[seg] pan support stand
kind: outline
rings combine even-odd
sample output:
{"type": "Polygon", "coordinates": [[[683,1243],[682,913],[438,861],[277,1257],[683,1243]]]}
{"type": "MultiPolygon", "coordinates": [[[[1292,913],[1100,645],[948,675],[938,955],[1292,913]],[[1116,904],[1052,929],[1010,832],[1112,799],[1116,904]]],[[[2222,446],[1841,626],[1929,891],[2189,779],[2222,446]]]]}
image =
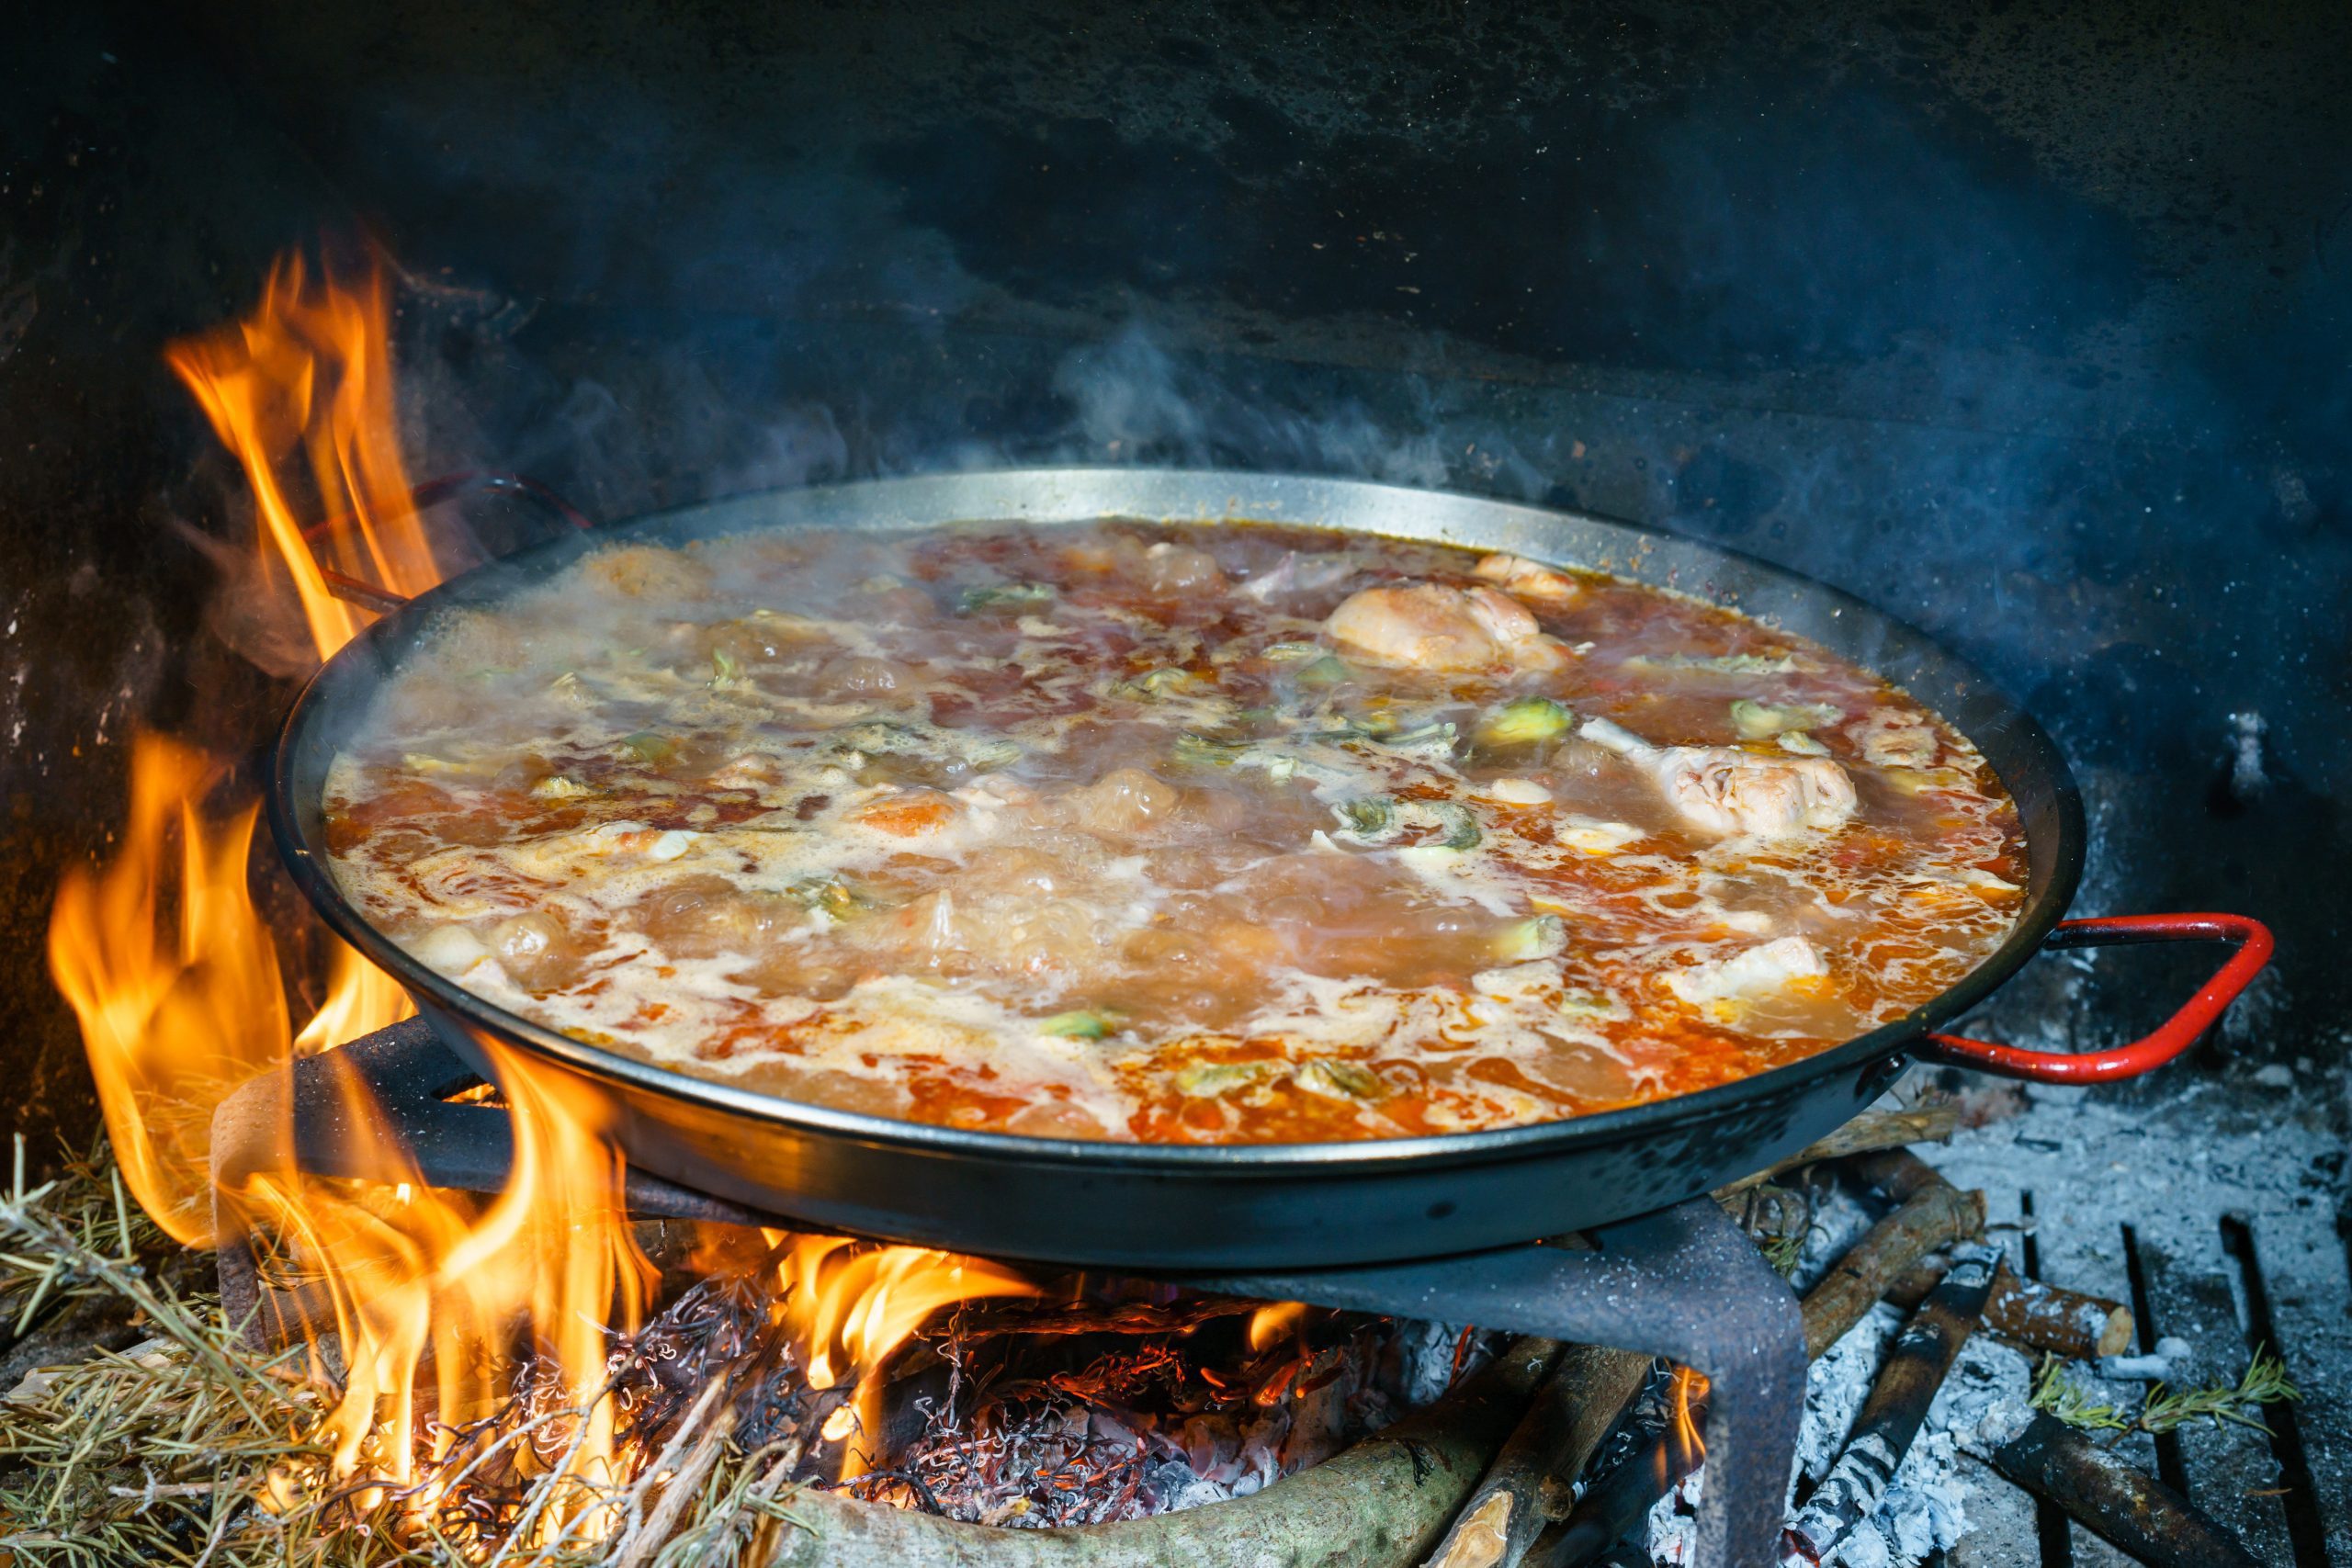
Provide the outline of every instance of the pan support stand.
{"type": "MultiPolygon", "coordinates": [[[[1670,1208],[1590,1230],[1591,1251],[1534,1243],[1465,1255],[1353,1267],[1170,1278],[1187,1289],[1497,1329],[1667,1357],[1709,1380],[1705,1467],[1690,1562],[1699,1568],[1745,1568],[1774,1562],[1803,1408],[1806,1370],[1803,1325],[1794,1294],[1712,1199],[1703,1195],[1670,1208]]],[[[514,1153],[511,1128],[503,1110],[443,1099],[476,1080],[421,1020],[412,1020],[244,1085],[215,1114],[211,1145],[218,1189],[274,1164],[288,1133],[299,1168],[319,1176],[424,1183],[487,1194],[503,1189],[514,1153]],[[407,1145],[408,1169],[386,1169],[379,1141],[351,1123],[352,1107],[369,1097],[407,1145]]],[[[254,1337],[281,1341],[301,1332],[280,1298],[262,1290],[251,1247],[224,1212],[219,1265],[224,1309],[254,1337]]],[[[794,1227],[793,1224],[631,1168],[624,1200],[634,1216],[794,1227]]]]}

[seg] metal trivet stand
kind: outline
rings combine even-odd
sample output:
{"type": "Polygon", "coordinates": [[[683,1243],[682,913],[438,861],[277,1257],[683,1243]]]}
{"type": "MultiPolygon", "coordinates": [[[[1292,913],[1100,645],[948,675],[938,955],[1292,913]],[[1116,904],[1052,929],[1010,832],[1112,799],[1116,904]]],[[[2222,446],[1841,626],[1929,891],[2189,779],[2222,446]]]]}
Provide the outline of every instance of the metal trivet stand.
{"type": "MultiPolygon", "coordinates": [[[[1591,1252],[1531,1243],[1486,1252],[1384,1264],[1270,1273],[1169,1277],[1168,1281],[1198,1291],[1454,1323],[1668,1357],[1709,1379],[1706,1479],[1695,1523],[1696,1565],[1736,1568],[1774,1562],[1803,1405],[1807,1361],[1797,1300],[1737,1226],[1704,1195],[1669,1208],[1590,1231],[1591,1252]]],[[[248,1083],[218,1109],[211,1152],[219,1182],[229,1186],[274,1160],[290,1105],[294,1156],[302,1169],[319,1176],[390,1181],[420,1177],[433,1186],[488,1194],[503,1189],[513,1156],[512,1127],[504,1109],[448,1100],[481,1080],[415,1019],[248,1083]],[[347,1070],[356,1072],[405,1147],[414,1171],[392,1169],[379,1158],[379,1141],[349,1125],[347,1070]]],[[[631,1168],[624,1187],[627,1210],[637,1216],[808,1229],[789,1215],[764,1213],[631,1168]]],[[[232,1321],[258,1322],[262,1298],[254,1256],[228,1224],[218,1261],[223,1301],[232,1321]]]]}

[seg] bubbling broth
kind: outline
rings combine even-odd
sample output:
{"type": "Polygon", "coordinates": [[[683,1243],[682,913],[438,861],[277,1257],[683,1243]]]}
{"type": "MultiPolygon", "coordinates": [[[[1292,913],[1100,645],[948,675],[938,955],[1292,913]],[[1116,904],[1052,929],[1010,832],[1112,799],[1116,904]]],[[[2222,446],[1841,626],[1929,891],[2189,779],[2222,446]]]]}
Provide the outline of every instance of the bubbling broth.
{"type": "Polygon", "coordinates": [[[916,1121],[1043,1135],[1197,1143],[1359,1139],[1534,1123],[1683,1093],[1792,1061],[1898,1017],[1953,985],[2003,941],[2020,905],[2024,849],[2015,809],[1978,752],[1938,717],[1863,668],[1731,612],[1603,576],[1422,543],[1266,525],[1163,525],[1118,521],[1042,528],[978,524],[899,534],[775,533],[601,550],[496,609],[451,613],[384,690],[359,741],[334,761],[325,799],[333,874],[367,918],[413,956],[487,1001],[594,1045],[786,1099],[916,1121]]]}

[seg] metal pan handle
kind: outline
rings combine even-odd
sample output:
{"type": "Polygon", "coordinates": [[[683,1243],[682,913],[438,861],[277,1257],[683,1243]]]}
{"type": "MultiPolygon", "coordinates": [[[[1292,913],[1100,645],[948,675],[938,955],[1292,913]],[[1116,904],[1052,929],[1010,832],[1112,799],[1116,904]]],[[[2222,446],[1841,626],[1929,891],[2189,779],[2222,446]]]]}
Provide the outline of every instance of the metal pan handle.
{"type": "Polygon", "coordinates": [[[2110,917],[2064,921],[2053,930],[2044,944],[2049,950],[2188,941],[2225,941],[2235,949],[2227,962],[2168,1021],[2141,1039],[2109,1050],[2077,1055],[2041,1052],[1951,1035],[1926,1035],[1917,1052],[1925,1058],[2041,1083],[2086,1083],[2135,1077],[2169,1062],[2189,1048],[2266,966],[2275,948],[2274,939],[2266,925],[2248,918],[2217,912],[2110,917]]]}

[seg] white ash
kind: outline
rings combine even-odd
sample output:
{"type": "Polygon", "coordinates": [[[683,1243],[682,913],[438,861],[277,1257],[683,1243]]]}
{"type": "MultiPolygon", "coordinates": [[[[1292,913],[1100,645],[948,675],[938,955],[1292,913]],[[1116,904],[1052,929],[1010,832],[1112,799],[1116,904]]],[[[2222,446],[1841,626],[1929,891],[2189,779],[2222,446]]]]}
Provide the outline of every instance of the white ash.
{"type": "MultiPolygon", "coordinates": [[[[2026,1356],[1978,1334],[1964,1346],[1874,1516],[1850,1532],[1827,1559],[1832,1568],[1910,1568],[1954,1544],[1965,1530],[1968,1482],[1958,1462],[1962,1450],[1984,1456],[2028,1420],[2031,1369],[2026,1356]]],[[[1808,1376],[1805,1404],[1788,1502],[1792,1510],[1800,1492],[1821,1479],[1837,1461],[1905,1314],[1881,1303],[1812,1365],[1808,1376]]],[[[1815,1226],[1794,1278],[1802,1291],[1816,1280],[1869,1225],[1871,1215],[1862,1202],[1840,1190],[1817,1195],[1815,1226]]],[[[1703,1465],[1650,1512],[1648,1547],[1655,1564],[1681,1564],[1690,1560],[1696,1506],[1705,1472],[1703,1465]]]]}
{"type": "Polygon", "coordinates": [[[1820,1181],[1806,1192],[1812,1209],[1807,1237],[1789,1281],[1801,1297],[1826,1275],[1834,1264],[1863,1235],[1878,1216],[1862,1200],[1838,1182],[1820,1181]]]}

